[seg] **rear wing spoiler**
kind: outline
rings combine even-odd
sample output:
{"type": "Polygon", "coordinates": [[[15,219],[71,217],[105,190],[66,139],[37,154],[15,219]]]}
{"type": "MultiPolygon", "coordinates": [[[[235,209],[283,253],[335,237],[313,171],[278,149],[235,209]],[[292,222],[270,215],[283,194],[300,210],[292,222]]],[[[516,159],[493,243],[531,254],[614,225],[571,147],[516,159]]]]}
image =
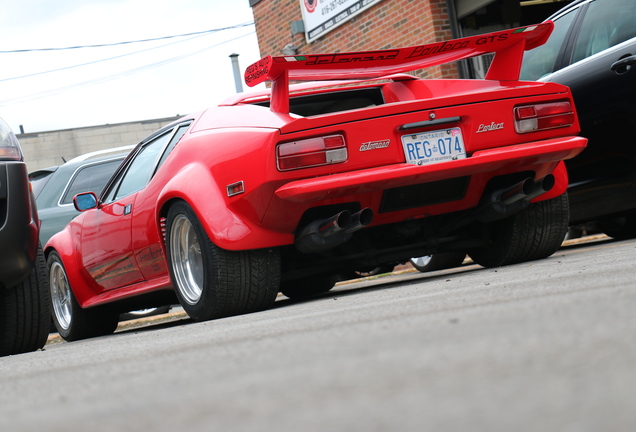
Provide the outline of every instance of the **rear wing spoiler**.
{"type": "Polygon", "coordinates": [[[271,110],[280,113],[289,113],[289,80],[302,81],[348,79],[360,80],[377,78],[393,74],[402,73],[490,53],[496,53],[485,78],[489,80],[514,81],[519,79],[522,59],[525,51],[541,45],[546,42],[553,29],[554,25],[550,20],[540,24],[442,42],[403,48],[371,51],[325,54],[315,54],[288,56],[268,56],[251,65],[246,69],[244,77],[246,84],[251,87],[266,81],[272,81],[271,110]]]}

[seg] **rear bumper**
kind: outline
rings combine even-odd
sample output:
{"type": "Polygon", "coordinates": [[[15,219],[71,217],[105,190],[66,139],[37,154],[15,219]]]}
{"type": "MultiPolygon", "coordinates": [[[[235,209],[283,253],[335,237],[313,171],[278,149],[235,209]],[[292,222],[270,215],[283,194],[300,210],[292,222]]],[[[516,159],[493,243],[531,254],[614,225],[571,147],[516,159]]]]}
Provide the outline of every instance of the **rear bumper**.
{"type": "Polygon", "coordinates": [[[26,278],[32,267],[37,252],[38,238],[38,229],[37,214],[31,194],[25,164],[20,162],[8,162],[0,164],[0,284],[4,287],[10,287],[14,286],[26,278]]]}
{"type": "MultiPolygon", "coordinates": [[[[422,183],[473,175],[500,171],[521,170],[525,167],[552,163],[573,158],[587,146],[587,139],[582,137],[566,137],[476,152],[468,158],[455,161],[423,166],[417,166],[405,163],[295,181],[285,184],[274,192],[281,199],[297,203],[307,203],[422,183]]],[[[562,185],[563,189],[568,185],[562,185]]]]}

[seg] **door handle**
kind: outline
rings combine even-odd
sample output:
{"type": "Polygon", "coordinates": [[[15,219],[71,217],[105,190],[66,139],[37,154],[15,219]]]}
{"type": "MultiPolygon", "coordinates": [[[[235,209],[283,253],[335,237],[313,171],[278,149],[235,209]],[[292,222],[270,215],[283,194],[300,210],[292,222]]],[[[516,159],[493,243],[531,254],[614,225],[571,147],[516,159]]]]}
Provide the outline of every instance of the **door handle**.
{"type": "Polygon", "coordinates": [[[625,73],[630,70],[632,65],[636,64],[636,55],[631,55],[621,59],[617,61],[611,65],[611,70],[621,74],[625,73]]]}
{"type": "Polygon", "coordinates": [[[126,215],[130,214],[132,210],[132,204],[129,204],[124,207],[123,214],[126,215]]]}

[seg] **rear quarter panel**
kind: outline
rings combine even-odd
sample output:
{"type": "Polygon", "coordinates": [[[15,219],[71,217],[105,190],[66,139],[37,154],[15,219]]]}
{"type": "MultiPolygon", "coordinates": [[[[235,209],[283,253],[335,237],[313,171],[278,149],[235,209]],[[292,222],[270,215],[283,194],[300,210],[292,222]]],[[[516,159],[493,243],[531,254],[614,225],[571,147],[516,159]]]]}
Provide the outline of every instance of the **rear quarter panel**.
{"type": "MultiPolygon", "coordinates": [[[[276,171],[273,149],[277,134],[274,128],[229,128],[204,130],[187,135],[182,143],[178,145],[149,185],[149,196],[153,196],[155,188],[157,197],[155,221],[158,221],[167,214],[168,207],[173,200],[183,200],[191,206],[204,226],[211,240],[220,247],[231,250],[250,248],[260,248],[293,241],[292,233],[277,233],[259,226],[268,208],[276,186],[270,179],[271,173],[276,171]],[[244,182],[246,192],[230,198],[227,192],[227,186],[240,181],[244,182]]],[[[153,231],[158,232],[159,228],[155,226],[153,231]]]]}

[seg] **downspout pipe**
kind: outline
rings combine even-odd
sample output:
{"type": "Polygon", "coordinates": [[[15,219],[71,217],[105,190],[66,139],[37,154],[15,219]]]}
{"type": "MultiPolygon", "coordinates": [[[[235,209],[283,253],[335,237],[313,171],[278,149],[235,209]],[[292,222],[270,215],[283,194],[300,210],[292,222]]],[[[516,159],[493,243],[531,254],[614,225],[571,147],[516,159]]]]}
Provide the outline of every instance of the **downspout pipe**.
{"type": "MultiPolygon", "coordinates": [[[[456,0],[446,0],[449,21],[451,30],[451,34],[453,39],[462,38],[462,33],[459,24],[456,9],[456,0]]],[[[460,80],[468,78],[468,71],[466,65],[466,60],[461,60],[456,63],[457,67],[460,80]]]]}

